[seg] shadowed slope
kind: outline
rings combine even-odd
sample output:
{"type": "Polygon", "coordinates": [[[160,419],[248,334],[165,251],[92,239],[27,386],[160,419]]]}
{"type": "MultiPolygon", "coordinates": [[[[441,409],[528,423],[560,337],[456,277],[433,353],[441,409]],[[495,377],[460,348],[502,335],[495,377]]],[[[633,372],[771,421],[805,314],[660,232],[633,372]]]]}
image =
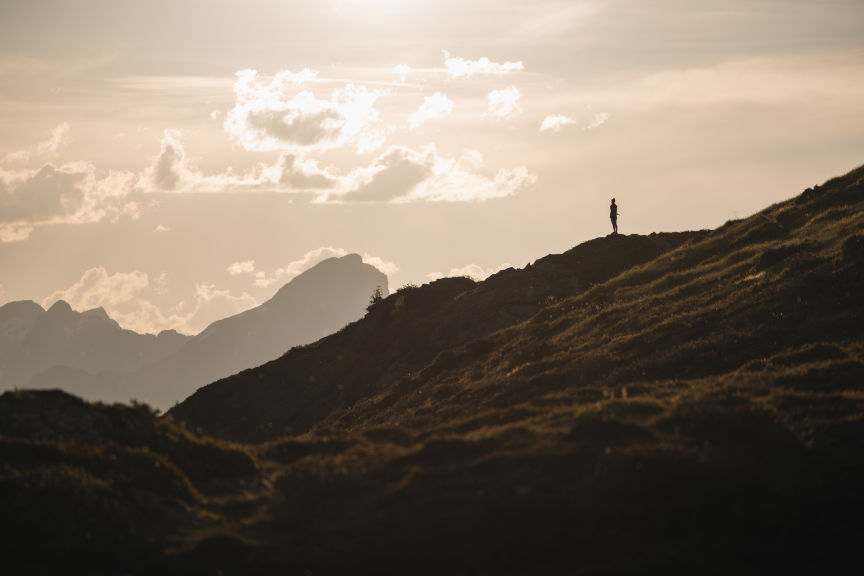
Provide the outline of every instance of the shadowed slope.
{"type": "Polygon", "coordinates": [[[464,345],[484,348],[483,338],[498,330],[530,318],[548,304],[591,287],[637,264],[646,261],[687,240],[705,236],[699,232],[641,236],[615,236],[588,242],[561,255],[548,256],[521,270],[507,269],[478,284],[467,278],[446,278],[424,286],[403,289],[373,307],[364,319],[312,345],[293,349],[277,361],[205,387],[172,411],[174,415],[211,434],[248,441],[265,439],[291,432],[302,432],[360,400],[389,389],[401,379],[435,364],[436,358],[464,345]]]}

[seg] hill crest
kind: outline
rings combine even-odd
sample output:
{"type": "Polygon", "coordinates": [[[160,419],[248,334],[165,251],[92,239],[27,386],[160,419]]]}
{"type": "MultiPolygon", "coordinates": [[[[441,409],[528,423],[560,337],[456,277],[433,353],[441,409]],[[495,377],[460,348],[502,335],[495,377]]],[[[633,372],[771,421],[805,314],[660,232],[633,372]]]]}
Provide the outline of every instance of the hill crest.
{"type": "MultiPolygon", "coordinates": [[[[643,371],[628,367],[623,358],[634,354],[615,342],[628,340],[637,346],[639,335],[655,334],[658,359],[700,342],[705,348],[693,352],[698,371],[683,367],[682,375],[733,370],[757,356],[755,349],[768,356],[783,346],[768,347],[763,339],[754,339],[752,351],[736,352],[734,360],[708,361],[733,342],[709,344],[711,337],[696,338],[713,323],[723,326],[754,320],[743,311],[750,305],[779,314],[778,302],[765,299],[764,285],[778,291],[800,282],[826,281],[816,272],[831,269],[833,258],[842,257],[837,266],[847,274],[841,247],[858,237],[847,219],[836,217],[852,203],[861,201],[861,168],[745,219],[729,222],[713,231],[637,236],[612,235],[591,240],[561,254],[547,256],[520,270],[504,270],[479,283],[457,277],[401,290],[372,307],[365,318],[314,344],[292,350],[277,360],[206,386],[171,411],[174,416],[214,436],[246,441],[259,441],[336,426],[352,428],[395,422],[415,422],[422,426],[477,412],[464,389],[481,385],[499,398],[516,372],[549,384],[525,388],[507,401],[516,405],[559,388],[568,381],[555,361],[542,359],[582,347],[583,357],[623,355],[620,361],[574,362],[599,382],[632,382],[643,371]],[[735,319],[728,319],[709,303],[711,298],[727,302],[735,319]],[[551,342],[566,332],[573,340],[563,349],[551,342]],[[404,399],[424,391],[424,408],[404,399]],[[667,313],[663,317],[644,305],[652,301],[667,313]],[[775,268],[783,266],[783,284],[776,285],[775,268]],[[675,320],[693,316],[693,325],[680,326],[675,320]],[[562,331],[562,326],[582,326],[587,332],[562,331]],[[524,372],[525,365],[535,364],[533,377],[524,372]],[[656,333],[663,326],[669,335],[656,333]],[[579,340],[590,337],[591,346],[579,340]],[[425,410],[429,418],[416,417],[425,410]]],[[[769,316],[758,329],[778,339],[769,316]]],[[[584,375],[569,381],[588,385],[584,375]]],[[[643,349],[640,362],[653,362],[643,349]]],[[[787,309],[783,322],[797,317],[787,309]]],[[[793,339],[801,346],[808,338],[793,339]]]]}

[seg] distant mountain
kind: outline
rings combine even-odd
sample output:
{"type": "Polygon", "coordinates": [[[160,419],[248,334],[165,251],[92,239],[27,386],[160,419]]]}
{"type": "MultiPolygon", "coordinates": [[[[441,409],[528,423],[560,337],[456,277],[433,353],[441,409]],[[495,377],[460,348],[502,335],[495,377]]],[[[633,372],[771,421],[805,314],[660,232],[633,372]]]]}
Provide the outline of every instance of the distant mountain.
{"type": "Polygon", "coordinates": [[[181,400],[205,384],[276,358],[292,347],[318,340],[362,316],[375,288],[380,287],[387,294],[388,278],[373,266],[363,263],[360,255],[352,254],[343,257],[324,260],[287,283],[268,301],[257,307],[213,323],[198,335],[188,338],[177,348],[157,361],[131,369],[115,368],[94,374],[85,372],[77,366],[68,364],[42,372],[31,380],[30,388],[61,388],[90,399],[117,401],[139,400],[164,409],[181,400]]]}
{"type": "Polygon", "coordinates": [[[68,303],[61,300],[52,305],[47,311],[33,301],[12,302],[0,307],[0,390],[32,386],[33,377],[47,370],[62,370],[86,375],[105,370],[135,370],[164,358],[177,351],[190,338],[171,330],[155,335],[138,333],[123,329],[100,308],[82,312],[73,311],[68,303]]]}

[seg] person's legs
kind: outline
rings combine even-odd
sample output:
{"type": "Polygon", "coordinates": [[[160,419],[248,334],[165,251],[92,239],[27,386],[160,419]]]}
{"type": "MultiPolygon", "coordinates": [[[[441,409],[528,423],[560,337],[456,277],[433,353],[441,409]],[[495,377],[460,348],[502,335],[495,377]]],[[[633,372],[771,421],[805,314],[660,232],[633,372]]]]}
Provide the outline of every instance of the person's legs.
{"type": "Polygon", "coordinates": [[[617,219],[611,219],[613,227],[613,233],[616,234],[617,234],[618,230],[617,229],[617,219]]]}

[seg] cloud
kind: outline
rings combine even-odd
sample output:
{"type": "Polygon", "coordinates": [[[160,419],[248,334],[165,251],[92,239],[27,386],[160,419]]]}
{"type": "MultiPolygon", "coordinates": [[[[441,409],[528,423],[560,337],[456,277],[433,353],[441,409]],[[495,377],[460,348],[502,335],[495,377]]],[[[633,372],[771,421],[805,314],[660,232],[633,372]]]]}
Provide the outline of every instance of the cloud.
{"type": "Polygon", "coordinates": [[[154,233],[158,233],[167,232],[171,229],[161,224],[158,224],[154,230],[154,233]]]}
{"type": "MultiPolygon", "coordinates": [[[[133,198],[137,176],[131,172],[119,171],[98,172],[91,163],[79,161],[56,165],[48,162],[37,168],[0,168],[0,242],[24,242],[36,228],[44,225],[93,223],[108,219],[116,220],[123,216],[137,218],[140,214],[140,206],[133,198]]],[[[18,162],[55,154],[68,139],[69,126],[64,122],[55,128],[50,139],[6,157],[18,162]]]]}
{"type": "Polygon", "coordinates": [[[107,218],[117,219],[123,215],[136,218],[140,215],[140,206],[129,197],[134,190],[135,175],[127,172],[111,171],[100,177],[92,164],[85,162],[73,162],[58,166],[48,163],[37,169],[0,170],[0,242],[24,241],[37,226],[66,223],[75,224],[97,222],[107,218]]]}
{"type": "Polygon", "coordinates": [[[343,197],[347,194],[352,201],[388,202],[406,196],[422,183],[434,175],[436,156],[434,147],[428,147],[421,152],[402,146],[392,146],[372,162],[370,166],[353,171],[345,180],[347,188],[337,193],[343,197]]]}
{"type": "Polygon", "coordinates": [[[512,169],[501,169],[494,176],[482,173],[483,157],[477,150],[466,150],[457,158],[442,157],[438,154],[435,146],[431,144],[419,151],[400,146],[393,146],[372,161],[369,166],[356,169],[343,178],[343,188],[319,194],[317,202],[344,202],[367,201],[400,203],[424,201],[431,202],[477,202],[514,195],[535,182],[536,176],[529,174],[526,167],[522,166],[512,169]]]}
{"type": "Polygon", "coordinates": [[[370,255],[364,252],[361,256],[364,263],[368,264],[376,268],[387,276],[391,276],[399,271],[400,267],[394,262],[385,260],[379,257],[370,255]]]}
{"type": "Polygon", "coordinates": [[[478,60],[472,60],[456,57],[451,57],[449,52],[445,50],[443,53],[445,59],[444,63],[447,71],[448,76],[452,79],[465,78],[470,78],[475,75],[494,75],[499,76],[511,72],[524,70],[524,64],[520,61],[514,62],[508,61],[501,63],[490,61],[487,57],[483,57],[478,60]]]}
{"type": "Polygon", "coordinates": [[[603,112],[599,112],[594,114],[583,129],[584,130],[591,130],[596,128],[604,124],[611,116],[609,113],[603,112]]]}
{"type": "Polygon", "coordinates": [[[0,160],[0,164],[25,164],[33,159],[45,157],[49,158],[54,156],[68,143],[70,127],[68,123],[64,122],[53,128],[50,138],[26,149],[13,152],[6,155],[0,160]]]}
{"type": "Polygon", "coordinates": [[[120,303],[128,301],[149,286],[149,278],[147,274],[138,271],[110,274],[102,267],[95,267],[86,271],[78,282],[66,289],[56,291],[43,300],[42,304],[46,308],[58,300],[65,300],[78,310],[87,310],[103,306],[113,307],[120,303]]]}
{"type": "Polygon", "coordinates": [[[255,271],[255,260],[247,260],[249,261],[235,262],[225,269],[232,276],[251,273],[255,271]]]}
{"type": "Polygon", "coordinates": [[[554,115],[549,115],[545,117],[540,126],[540,132],[544,132],[549,131],[558,132],[563,128],[576,124],[576,120],[566,116],[558,114],[554,115]]]}
{"type": "Polygon", "coordinates": [[[510,263],[505,263],[497,267],[486,268],[474,263],[462,267],[453,268],[446,274],[438,272],[429,273],[425,276],[431,281],[446,277],[469,277],[477,281],[481,281],[498,272],[512,267],[510,263]]]}
{"type": "Polygon", "coordinates": [[[302,157],[303,156],[287,153],[283,153],[279,160],[280,174],[278,182],[283,185],[293,190],[316,190],[333,188],[339,184],[339,178],[328,171],[320,168],[315,160],[302,157]]]}
{"type": "Polygon", "coordinates": [[[27,240],[35,227],[31,226],[22,226],[6,225],[0,224],[0,243],[4,243],[21,242],[27,240]]]}
{"type": "Polygon", "coordinates": [[[65,289],[58,290],[42,300],[42,305],[47,308],[60,299],[67,301],[73,309],[81,311],[101,307],[123,327],[141,333],[157,333],[166,329],[174,329],[180,332],[195,334],[211,322],[243,311],[258,305],[257,299],[244,292],[238,295],[209,283],[200,283],[195,286],[192,306],[183,301],[166,312],[152,301],[154,297],[164,295],[167,290],[167,275],[163,273],[153,279],[146,273],[139,271],[109,273],[104,267],[95,267],[85,271],[80,280],[65,289]]]}
{"type": "Polygon", "coordinates": [[[487,95],[488,107],[489,113],[495,116],[500,120],[514,116],[522,112],[522,108],[517,104],[521,96],[519,90],[514,86],[505,89],[492,91],[487,95]]]}
{"type": "Polygon", "coordinates": [[[321,151],[354,145],[361,152],[369,152],[384,143],[384,133],[376,126],[380,116],[374,105],[383,92],[349,84],[333,91],[328,99],[319,99],[310,91],[296,92],[297,86],[315,77],[318,73],[308,70],[300,73],[281,72],[268,84],[260,84],[256,70],[243,70],[238,72],[234,90],[236,99],[235,106],[227,113],[224,126],[228,134],[248,151],[321,151]]]}
{"type": "MultiPolygon", "coordinates": [[[[332,257],[341,257],[350,253],[346,249],[329,246],[323,246],[306,252],[300,259],[293,261],[271,273],[260,271],[255,272],[255,286],[261,288],[267,287],[277,282],[285,283],[322,261],[332,257]]],[[[399,266],[380,257],[371,255],[364,252],[361,256],[364,262],[375,267],[385,274],[390,275],[399,271],[399,266]]]]}
{"type": "Polygon", "coordinates": [[[451,113],[453,109],[453,103],[444,93],[437,92],[432,95],[424,98],[424,102],[418,110],[409,116],[409,127],[413,130],[417,128],[428,120],[451,113]]]}
{"type": "Polygon", "coordinates": [[[392,70],[393,74],[397,76],[400,82],[405,82],[409,73],[410,73],[411,69],[408,65],[400,64],[393,67],[392,70]]]}
{"type": "MultiPolygon", "coordinates": [[[[574,118],[558,114],[556,115],[548,115],[541,124],[540,128],[540,132],[544,132],[549,131],[558,132],[565,127],[575,125],[578,123],[574,118]]],[[[582,128],[583,132],[597,128],[605,123],[612,115],[606,112],[598,112],[592,114],[582,128]]]]}
{"type": "Polygon", "coordinates": [[[145,172],[144,181],[153,189],[163,191],[175,191],[185,188],[194,182],[201,179],[200,174],[189,168],[187,161],[184,147],[180,140],[181,136],[179,131],[167,129],[160,143],[161,149],[151,165],[145,172]]]}
{"type": "Polygon", "coordinates": [[[320,168],[315,160],[307,158],[301,154],[282,153],[274,164],[259,163],[244,173],[236,174],[230,169],[221,173],[206,175],[190,164],[178,130],[165,130],[160,146],[160,152],[143,172],[135,187],[142,192],[199,193],[257,191],[293,192],[328,189],[338,185],[340,179],[325,169],[320,168]]]}
{"type": "Polygon", "coordinates": [[[161,150],[136,185],[137,189],[147,191],[203,193],[209,192],[267,191],[276,192],[303,192],[313,194],[316,203],[356,201],[377,202],[406,202],[429,201],[472,202],[514,195],[537,179],[523,166],[510,170],[500,170],[494,175],[483,172],[483,157],[477,150],[466,150],[456,159],[439,156],[434,145],[418,150],[402,146],[391,146],[365,166],[354,169],[342,176],[319,166],[316,161],[301,154],[283,152],[275,164],[259,164],[244,174],[235,174],[230,171],[214,175],[204,175],[189,164],[178,132],[167,130],[162,141],[161,150]]]}

